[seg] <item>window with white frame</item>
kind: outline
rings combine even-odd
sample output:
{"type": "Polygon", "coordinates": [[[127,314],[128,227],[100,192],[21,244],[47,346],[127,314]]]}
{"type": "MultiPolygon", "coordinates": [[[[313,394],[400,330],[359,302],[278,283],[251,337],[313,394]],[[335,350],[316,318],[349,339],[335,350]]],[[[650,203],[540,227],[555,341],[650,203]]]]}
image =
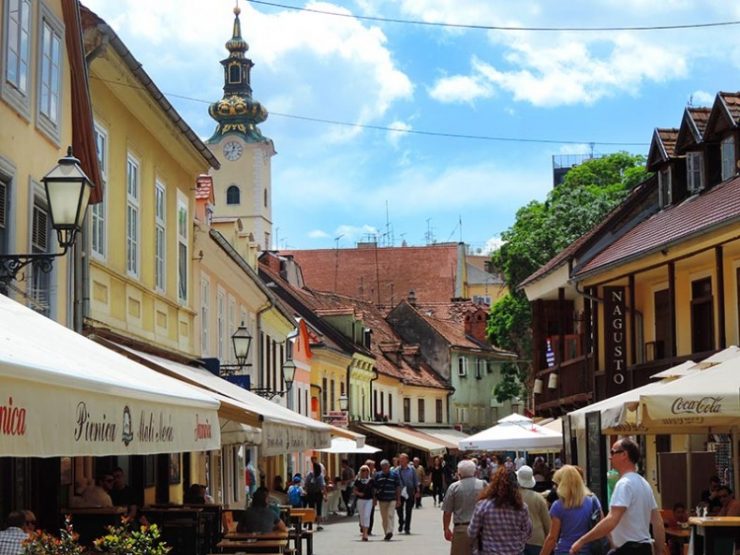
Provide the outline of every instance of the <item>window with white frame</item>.
{"type": "Polygon", "coordinates": [[[200,300],[201,304],[200,325],[201,323],[201,350],[203,355],[206,355],[210,353],[209,337],[209,319],[210,297],[210,281],[205,277],[201,279],[201,296],[200,300]]]}
{"type": "Polygon", "coordinates": [[[108,161],[108,140],[107,131],[99,124],[95,122],[94,129],[94,137],[98,162],[102,180],[101,188],[104,195],[100,202],[90,207],[91,245],[91,249],[94,256],[104,259],[107,251],[106,244],[107,239],[106,226],[106,206],[107,200],[105,196],[107,179],[108,161]]]}
{"type": "Polygon", "coordinates": [[[166,227],[166,190],[165,186],[161,181],[157,180],[155,184],[155,288],[161,291],[165,291],[166,287],[166,235],[165,231],[166,227]]]}
{"type": "Polygon", "coordinates": [[[188,209],[186,201],[182,198],[178,198],[177,217],[177,233],[178,255],[178,297],[181,302],[186,302],[187,298],[189,257],[188,250],[188,209]]]}
{"type": "MultiPolygon", "coordinates": [[[[228,300],[228,315],[226,327],[230,339],[231,334],[236,331],[238,324],[236,320],[236,301],[233,296],[229,295],[228,300]]],[[[229,359],[233,361],[236,360],[236,353],[235,353],[232,341],[227,341],[227,351],[229,355],[229,359]]]]}
{"type": "Polygon", "coordinates": [[[5,253],[9,252],[10,236],[9,222],[10,212],[11,178],[0,172],[0,253],[5,253]]]}
{"type": "Polygon", "coordinates": [[[5,4],[4,20],[5,24],[1,37],[3,41],[4,67],[2,86],[2,95],[13,107],[28,118],[30,117],[30,67],[32,11],[31,0],[8,0],[5,4]]]}
{"type": "Polygon", "coordinates": [[[38,108],[39,116],[36,121],[39,127],[57,141],[60,139],[60,106],[61,72],[63,33],[61,24],[42,4],[40,25],[39,48],[38,108]]]}
{"type": "Polygon", "coordinates": [[[722,181],[729,179],[735,175],[735,143],[733,135],[722,140],[721,145],[722,181]]]}
{"type": "Polygon", "coordinates": [[[140,184],[140,170],[138,160],[130,154],[127,157],[127,211],[126,234],[127,242],[126,246],[127,260],[127,272],[132,275],[138,276],[139,270],[139,206],[140,184]]]}
{"type": "Polygon", "coordinates": [[[703,157],[701,152],[689,152],[686,156],[687,182],[687,188],[692,193],[696,193],[704,188],[704,178],[702,168],[703,157]]]}
{"type": "Polygon", "coordinates": [[[670,168],[667,167],[662,169],[658,172],[659,190],[659,204],[661,208],[666,207],[672,204],[672,188],[670,168]]]}
{"type": "Polygon", "coordinates": [[[465,357],[460,356],[457,360],[458,366],[457,370],[458,372],[458,376],[463,377],[467,376],[467,361],[465,357]]]}
{"type": "Polygon", "coordinates": [[[224,359],[225,351],[224,347],[225,343],[225,296],[223,291],[218,291],[217,296],[217,356],[222,362],[224,359]]]}

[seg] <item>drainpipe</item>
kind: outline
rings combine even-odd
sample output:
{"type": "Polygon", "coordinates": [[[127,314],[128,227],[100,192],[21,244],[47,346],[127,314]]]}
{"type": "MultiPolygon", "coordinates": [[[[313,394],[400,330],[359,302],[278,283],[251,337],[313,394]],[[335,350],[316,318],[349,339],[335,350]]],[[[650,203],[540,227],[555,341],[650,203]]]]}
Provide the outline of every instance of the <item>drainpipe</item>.
{"type": "Polygon", "coordinates": [[[348,405],[348,424],[351,419],[352,407],[352,395],[350,394],[351,388],[351,376],[352,360],[348,366],[347,365],[346,371],[346,375],[345,394],[348,400],[347,407],[348,405]]]}
{"type": "Polygon", "coordinates": [[[256,313],[256,331],[255,338],[258,344],[257,355],[258,357],[256,366],[258,369],[260,387],[265,387],[263,380],[263,374],[261,366],[262,357],[264,348],[263,343],[260,339],[261,329],[262,329],[261,322],[261,318],[262,314],[274,307],[274,302],[271,296],[267,294],[267,304],[259,308],[256,313]]]}
{"type": "Polygon", "coordinates": [[[455,392],[456,391],[454,387],[450,386],[450,389],[446,395],[447,397],[446,402],[447,418],[448,426],[450,423],[450,399],[451,397],[455,392]]]}
{"type": "Polygon", "coordinates": [[[373,404],[373,382],[377,380],[379,376],[377,369],[373,367],[373,372],[374,376],[370,379],[369,384],[369,391],[371,408],[370,420],[374,422],[374,412],[372,409],[374,409],[373,404]]]}

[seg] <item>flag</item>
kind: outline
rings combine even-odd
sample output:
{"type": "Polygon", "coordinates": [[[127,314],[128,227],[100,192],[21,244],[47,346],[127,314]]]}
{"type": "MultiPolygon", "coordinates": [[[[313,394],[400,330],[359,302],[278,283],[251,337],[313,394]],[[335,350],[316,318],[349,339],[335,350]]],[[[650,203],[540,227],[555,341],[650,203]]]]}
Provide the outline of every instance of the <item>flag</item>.
{"type": "Polygon", "coordinates": [[[555,356],[552,347],[550,338],[546,338],[546,360],[548,368],[555,366],[555,356]]]}

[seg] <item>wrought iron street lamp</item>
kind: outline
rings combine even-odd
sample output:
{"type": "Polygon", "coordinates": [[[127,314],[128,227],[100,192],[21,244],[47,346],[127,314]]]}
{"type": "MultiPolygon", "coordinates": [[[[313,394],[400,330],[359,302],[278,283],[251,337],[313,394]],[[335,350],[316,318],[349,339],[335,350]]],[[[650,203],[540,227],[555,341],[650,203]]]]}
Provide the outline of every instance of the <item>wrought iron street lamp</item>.
{"type": "Polygon", "coordinates": [[[252,392],[269,399],[279,396],[283,396],[291,390],[295,376],[296,365],[290,358],[284,362],[281,370],[282,378],[285,383],[286,390],[274,390],[270,388],[251,388],[252,392]]]}
{"type": "Polygon", "coordinates": [[[58,243],[63,250],[57,253],[41,253],[0,255],[0,286],[6,292],[10,283],[16,280],[19,272],[31,263],[33,268],[47,273],[51,271],[54,258],[64,256],[75,241],[78,233],[82,228],[90,196],[94,186],[80,166],[80,161],[72,155],[72,148],[69,147],[66,156],[60,159],[57,164],[42,180],[44,186],[52,228],[56,231],[58,243]]]}
{"type": "Polygon", "coordinates": [[[252,340],[252,336],[250,334],[243,321],[231,337],[235,356],[237,364],[240,369],[251,366],[251,363],[247,363],[252,340]]]}
{"type": "Polygon", "coordinates": [[[344,395],[341,395],[338,400],[339,401],[339,405],[340,411],[344,412],[348,411],[349,405],[349,400],[348,396],[344,395]]]}

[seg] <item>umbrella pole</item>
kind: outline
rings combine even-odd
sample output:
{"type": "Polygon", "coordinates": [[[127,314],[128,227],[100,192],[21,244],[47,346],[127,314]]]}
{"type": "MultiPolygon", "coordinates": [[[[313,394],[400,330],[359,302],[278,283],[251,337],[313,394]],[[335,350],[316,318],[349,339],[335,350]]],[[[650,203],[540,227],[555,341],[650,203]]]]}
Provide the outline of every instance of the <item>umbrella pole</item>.
{"type": "MultiPolygon", "coordinates": [[[[693,507],[692,502],[692,460],[691,453],[692,455],[691,442],[691,435],[690,433],[685,437],[687,437],[686,461],[687,477],[686,504],[687,509],[690,510],[690,507],[693,507]]],[[[696,516],[701,516],[697,514],[696,516]]]]}

